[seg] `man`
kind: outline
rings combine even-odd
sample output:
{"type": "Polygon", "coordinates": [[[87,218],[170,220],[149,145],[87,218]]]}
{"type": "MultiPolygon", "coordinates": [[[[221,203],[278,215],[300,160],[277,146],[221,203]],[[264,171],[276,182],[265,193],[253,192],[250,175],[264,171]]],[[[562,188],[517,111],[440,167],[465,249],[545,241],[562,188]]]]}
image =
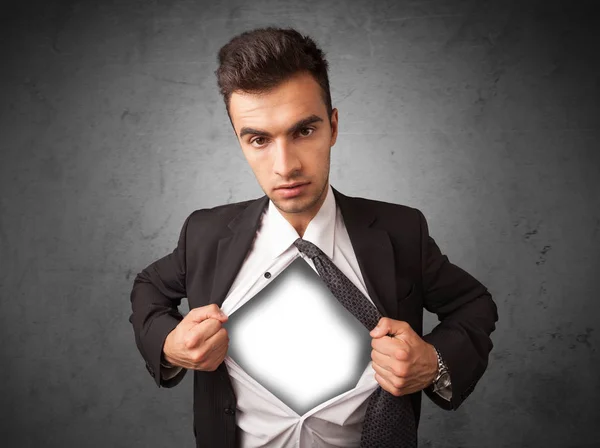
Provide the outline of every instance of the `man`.
{"type": "Polygon", "coordinates": [[[223,324],[228,320],[219,308],[234,295],[251,297],[250,284],[267,281],[271,271],[280,271],[288,261],[303,255],[294,243],[300,237],[317,245],[358,289],[376,306],[382,316],[372,333],[372,384],[399,400],[407,398],[417,427],[419,421],[422,391],[436,404],[446,410],[457,409],[472,391],[487,367],[488,356],[493,346],[490,336],[498,319],[497,308],[487,288],[465,271],[449,262],[429,235],[425,216],[416,208],[368,199],[345,196],[329,184],[330,153],[338,134],[338,110],[332,109],[326,61],[313,40],[290,29],[265,28],[240,34],[220,50],[217,78],[229,118],[242,150],[265,195],[261,198],[194,211],[184,222],[175,251],[151,264],[136,276],[131,294],[132,312],[131,317],[136,343],[157,386],[170,388],[178,384],[189,369],[194,372],[194,431],[198,447],[271,446],[359,446],[367,396],[331,408],[330,416],[314,423],[299,416],[276,417],[268,400],[258,400],[241,375],[234,376],[225,363],[229,340],[223,324]],[[437,314],[440,322],[429,334],[422,336],[422,308],[437,314]],[[177,309],[183,297],[188,299],[190,311],[184,318],[177,309]],[[350,417],[347,422],[331,417],[344,412],[350,417]],[[269,422],[251,418],[269,414],[269,422]],[[267,250],[278,245],[279,252],[267,250]]]}

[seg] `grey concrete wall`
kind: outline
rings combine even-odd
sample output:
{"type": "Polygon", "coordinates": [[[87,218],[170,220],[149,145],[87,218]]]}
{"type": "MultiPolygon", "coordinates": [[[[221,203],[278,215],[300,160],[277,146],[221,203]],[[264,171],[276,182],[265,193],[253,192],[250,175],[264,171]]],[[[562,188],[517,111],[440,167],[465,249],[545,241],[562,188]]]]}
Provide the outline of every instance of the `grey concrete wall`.
{"type": "MultiPolygon", "coordinates": [[[[340,113],[340,136],[332,151],[331,184],[344,193],[419,207],[429,220],[432,235],[451,260],[481,280],[495,296],[500,315],[488,371],[459,411],[445,412],[424,397],[420,434],[421,447],[593,447],[600,443],[598,284],[600,265],[599,25],[592,10],[595,2],[439,0],[423,1],[225,1],[14,2],[2,6],[0,33],[0,338],[0,445],[14,447],[193,447],[191,375],[175,389],[158,389],[146,371],[129,323],[129,295],[136,272],[173,249],[183,221],[192,210],[262,196],[231,130],[214,78],[217,50],[238,32],[264,25],[293,26],[317,39],[329,57],[333,100],[340,113]]],[[[427,315],[426,328],[436,325],[436,316],[427,315]]]]}

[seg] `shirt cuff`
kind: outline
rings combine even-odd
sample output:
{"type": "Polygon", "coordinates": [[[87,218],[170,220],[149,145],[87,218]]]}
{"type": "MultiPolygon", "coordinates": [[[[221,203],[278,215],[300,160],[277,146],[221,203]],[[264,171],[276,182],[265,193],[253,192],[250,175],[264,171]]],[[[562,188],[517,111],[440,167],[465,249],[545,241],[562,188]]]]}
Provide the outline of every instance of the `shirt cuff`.
{"type": "Polygon", "coordinates": [[[165,366],[161,361],[160,374],[162,379],[167,380],[168,380],[176,376],[182,369],[181,367],[175,366],[170,366],[172,367],[165,366]]]}

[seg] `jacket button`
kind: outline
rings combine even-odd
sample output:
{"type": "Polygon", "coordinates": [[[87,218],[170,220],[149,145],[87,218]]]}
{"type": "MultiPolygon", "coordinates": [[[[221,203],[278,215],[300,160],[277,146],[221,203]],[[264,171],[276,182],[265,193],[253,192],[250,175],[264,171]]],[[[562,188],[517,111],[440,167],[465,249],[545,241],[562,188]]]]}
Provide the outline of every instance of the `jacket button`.
{"type": "Polygon", "coordinates": [[[235,410],[234,410],[230,408],[225,408],[225,413],[228,415],[233,415],[235,414],[235,410]]]}

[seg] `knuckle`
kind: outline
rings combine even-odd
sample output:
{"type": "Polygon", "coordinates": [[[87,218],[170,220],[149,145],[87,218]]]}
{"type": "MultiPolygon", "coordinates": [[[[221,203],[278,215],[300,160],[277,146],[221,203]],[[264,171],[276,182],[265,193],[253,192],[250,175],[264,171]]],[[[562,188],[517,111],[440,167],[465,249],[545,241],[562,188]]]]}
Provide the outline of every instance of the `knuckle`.
{"type": "Polygon", "coordinates": [[[403,369],[400,367],[394,364],[391,368],[392,373],[397,377],[399,377],[403,376],[403,369]]]}
{"type": "Polygon", "coordinates": [[[201,351],[196,351],[191,355],[191,359],[193,362],[197,364],[201,363],[204,359],[204,353],[201,351]]]}
{"type": "Polygon", "coordinates": [[[185,338],[183,344],[185,348],[189,350],[193,348],[194,344],[194,341],[190,338],[185,338]]]}
{"type": "Polygon", "coordinates": [[[402,388],[404,384],[404,380],[401,378],[394,378],[391,382],[394,387],[394,388],[398,389],[402,388]]]}
{"type": "Polygon", "coordinates": [[[408,358],[408,354],[405,350],[399,349],[395,351],[394,356],[397,360],[402,361],[407,360],[408,358]]]}

